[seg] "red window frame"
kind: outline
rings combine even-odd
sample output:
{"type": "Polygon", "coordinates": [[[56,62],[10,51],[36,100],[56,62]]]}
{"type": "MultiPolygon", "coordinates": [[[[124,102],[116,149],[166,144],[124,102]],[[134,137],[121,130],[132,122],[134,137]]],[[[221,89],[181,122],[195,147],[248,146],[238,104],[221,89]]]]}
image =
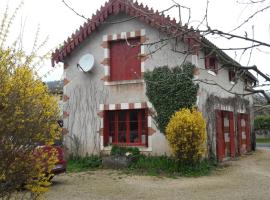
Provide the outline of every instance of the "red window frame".
{"type": "Polygon", "coordinates": [[[236,76],[235,72],[236,71],[230,70],[229,71],[229,81],[234,82],[235,82],[235,77],[236,79],[235,74],[236,76]]]}
{"type": "Polygon", "coordinates": [[[132,38],[124,40],[116,40],[110,41],[109,45],[110,53],[110,81],[115,81],[130,80],[141,79],[141,61],[140,56],[139,56],[141,51],[140,44],[140,37],[135,37],[137,38],[132,38]]]}
{"type": "Polygon", "coordinates": [[[205,58],[205,68],[210,70],[216,73],[218,72],[218,69],[217,60],[215,56],[208,56],[206,57],[205,58]]]}
{"type": "Polygon", "coordinates": [[[147,109],[130,109],[128,110],[111,110],[105,111],[104,122],[105,125],[104,130],[104,147],[111,144],[125,146],[148,146],[148,137],[147,114],[147,109]],[[144,144],[142,140],[142,135],[145,135],[145,139],[144,144]],[[135,128],[132,135],[132,130],[137,125],[137,133],[135,128]],[[111,141],[109,140],[111,136],[111,141]]]}

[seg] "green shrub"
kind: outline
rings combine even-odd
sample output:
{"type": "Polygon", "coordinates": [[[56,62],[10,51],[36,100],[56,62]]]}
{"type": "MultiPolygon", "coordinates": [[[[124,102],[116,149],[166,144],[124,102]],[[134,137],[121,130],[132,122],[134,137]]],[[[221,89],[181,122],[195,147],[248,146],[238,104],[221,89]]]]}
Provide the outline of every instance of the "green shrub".
{"type": "Polygon", "coordinates": [[[254,127],[255,131],[266,130],[270,130],[270,115],[267,115],[263,116],[257,116],[254,121],[254,127]]]}
{"type": "Polygon", "coordinates": [[[85,171],[91,169],[96,169],[101,167],[102,165],[102,161],[100,157],[95,155],[90,155],[92,156],[80,157],[72,157],[69,159],[68,160],[67,167],[67,171],[70,172],[76,172],[85,171]]]}

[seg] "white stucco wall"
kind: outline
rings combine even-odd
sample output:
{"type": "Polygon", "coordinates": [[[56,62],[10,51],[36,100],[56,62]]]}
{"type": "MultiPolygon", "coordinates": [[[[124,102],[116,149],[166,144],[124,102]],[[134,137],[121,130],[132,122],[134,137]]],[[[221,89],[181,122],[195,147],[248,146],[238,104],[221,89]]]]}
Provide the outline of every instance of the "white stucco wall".
{"type": "MultiPolygon", "coordinates": [[[[114,24],[105,24],[101,26],[70,55],[65,61],[67,67],[64,71],[64,78],[70,82],[64,86],[64,95],[68,96],[69,100],[64,103],[63,107],[64,111],[68,112],[68,116],[64,120],[64,126],[69,132],[65,137],[65,142],[70,150],[75,148],[74,143],[74,134],[78,141],[79,154],[86,154],[99,153],[100,149],[100,139],[98,131],[102,124],[102,122],[98,116],[99,108],[99,104],[112,104],[142,102],[147,102],[148,100],[145,94],[145,84],[141,83],[117,85],[105,85],[101,78],[104,77],[104,68],[101,63],[104,58],[104,50],[101,46],[104,35],[127,32],[144,29],[148,39],[147,43],[155,42],[167,36],[146,24],[136,19],[122,23],[114,24]],[[89,73],[83,73],[76,68],[80,57],[86,53],[90,53],[94,55],[95,59],[95,64],[93,70],[89,73]]],[[[172,51],[175,41],[171,40],[168,44],[158,51],[150,56],[145,62],[145,70],[152,70],[154,67],[167,65],[173,67],[181,64],[185,61],[192,62],[191,56],[186,56],[172,51]]],[[[153,126],[156,131],[152,136],[152,149],[151,154],[156,155],[166,154],[170,156],[171,152],[163,133],[158,130],[152,121],[153,126]]],[[[228,72],[222,71],[215,77],[207,73],[204,69],[204,56],[201,52],[198,58],[198,67],[201,68],[199,78],[207,78],[213,79],[226,87],[232,86],[228,79],[228,72]]],[[[203,84],[200,84],[199,108],[203,111],[203,106],[209,93],[214,93],[219,96],[226,97],[231,96],[219,88],[203,84]]],[[[127,16],[121,14],[119,15],[110,17],[107,21],[122,20],[127,16]]],[[[176,45],[179,51],[187,50],[187,45],[180,42],[176,45]]],[[[145,47],[147,53],[160,47],[161,44],[157,44],[150,47],[145,47]]],[[[243,84],[239,84],[234,89],[238,91],[243,91],[243,84]]]]}

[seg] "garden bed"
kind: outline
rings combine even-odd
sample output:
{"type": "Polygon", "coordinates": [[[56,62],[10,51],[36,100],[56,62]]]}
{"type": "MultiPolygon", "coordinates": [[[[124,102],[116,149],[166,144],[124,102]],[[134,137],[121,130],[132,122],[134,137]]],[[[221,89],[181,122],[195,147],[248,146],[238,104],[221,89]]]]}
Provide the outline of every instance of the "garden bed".
{"type": "Polygon", "coordinates": [[[68,161],[68,172],[78,172],[90,170],[94,170],[102,168],[115,169],[123,171],[124,173],[140,175],[165,176],[171,177],[174,176],[199,176],[208,175],[212,171],[216,169],[217,163],[213,161],[208,160],[204,160],[196,164],[191,165],[187,165],[182,163],[178,160],[172,157],[164,156],[149,156],[143,155],[135,148],[123,148],[113,147],[112,152],[110,156],[103,157],[95,156],[89,156],[82,158],[73,158],[68,161]]]}

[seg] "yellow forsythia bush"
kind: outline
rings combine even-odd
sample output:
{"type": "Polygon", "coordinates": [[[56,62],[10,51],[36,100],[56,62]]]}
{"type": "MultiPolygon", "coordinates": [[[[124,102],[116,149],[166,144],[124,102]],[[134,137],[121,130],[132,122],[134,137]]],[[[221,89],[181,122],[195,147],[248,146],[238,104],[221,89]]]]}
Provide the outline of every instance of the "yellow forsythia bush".
{"type": "Polygon", "coordinates": [[[200,161],[206,150],[205,146],[206,138],[206,127],[204,119],[202,113],[193,108],[192,110],[188,109],[183,109],[175,113],[171,118],[166,128],[166,137],[170,145],[175,156],[182,161],[188,164],[193,164],[200,161]]]}

